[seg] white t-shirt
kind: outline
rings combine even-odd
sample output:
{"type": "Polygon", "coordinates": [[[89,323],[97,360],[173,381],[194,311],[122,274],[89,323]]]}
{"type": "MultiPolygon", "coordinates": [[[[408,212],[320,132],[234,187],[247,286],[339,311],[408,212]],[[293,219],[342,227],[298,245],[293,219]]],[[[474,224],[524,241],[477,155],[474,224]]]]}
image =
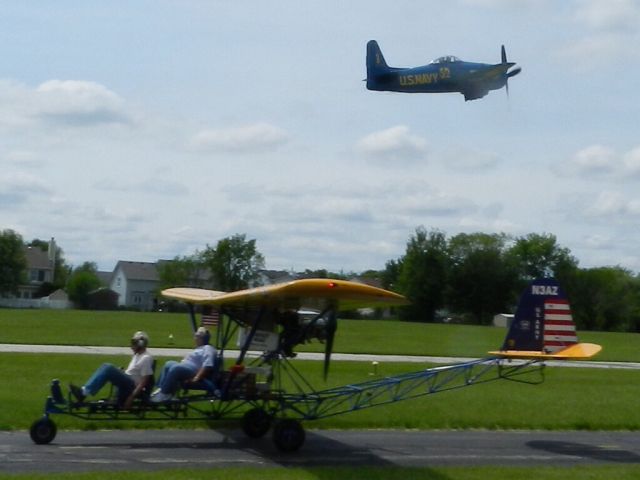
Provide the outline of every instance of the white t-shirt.
{"type": "Polygon", "coordinates": [[[132,358],[125,372],[128,375],[132,377],[136,385],[145,377],[148,376],[153,375],[153,357],[146,351],[142,353],[135,353],[132,358]]]}
{"type": "Polygon", "coordinates": [[[182,363],[186,364],[194,368],[195,371],[199,370],[204,367],[212,367],[214,366],[216,351],[212,346],[207,344],[208,345],[202,345],[197,347],[182,360],[182,363]]]}

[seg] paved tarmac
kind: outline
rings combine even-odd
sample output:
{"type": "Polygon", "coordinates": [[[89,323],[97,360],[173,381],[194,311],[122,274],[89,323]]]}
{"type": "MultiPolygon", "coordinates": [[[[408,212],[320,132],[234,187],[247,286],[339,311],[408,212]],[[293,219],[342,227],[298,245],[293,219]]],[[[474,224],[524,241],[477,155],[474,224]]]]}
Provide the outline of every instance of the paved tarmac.
{"type": "Polygon", "coordinates": [[[286,466],[302,468],[316,466],[393,466],[416,467],[496,465],[507,466],[566,466],[604,464],[640,464],[640,433],[626,432],[448,431],[403,431],[349,430],[307,431],[306,444],[296,453],[282,454],[277,451],[269,436],[256,440],[248,438],[238,430],[160,430],[148,431],[60,432],[50,445],[34,445],[26,432],[0,432],[0,473],[41,473],[126,470],[154,470],[170,468],[205,468],[239,466],[262,467],[286,466]]]}
{"type": "MultiPolygon", "coordinates": [[[[0,353],[60,353],[106,355],[129,355],[132,351],[127,347],[91,346],[48,345],[0,344],[0,353]]],[[[332,353],[332,359],[341,361],[382,362],[399,362],[445,364],[459,363],[476,360],[476,358],[402,355],[347,354],[341,353],[332,353]]],[[[554,361],[548,361],[544,364],[553,367],[624,369],[640,369],[640,363],[632,362],[574,361],[570,362],[554,361]]],[[[150,348],[149,351],[156,357],[184,357],[191,349],[167,348],[150,348]]],[[[303,360],[324,360],[324,353],[299,352],[296,358],[303,360]]],[[[228,358],[233,358],[238,355],[239,351],[227,350],[226,354],[228,358]]],[[[260,352],[249,352],[249,356],[258,356],[260,352]]]]}

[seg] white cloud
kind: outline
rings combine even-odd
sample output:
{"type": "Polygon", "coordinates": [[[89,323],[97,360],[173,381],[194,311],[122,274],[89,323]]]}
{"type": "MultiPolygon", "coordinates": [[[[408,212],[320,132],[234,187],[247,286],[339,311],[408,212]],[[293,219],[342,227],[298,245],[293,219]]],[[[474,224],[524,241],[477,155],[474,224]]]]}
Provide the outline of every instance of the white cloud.
{"type": "Polygon", "coordinates": [[[106,191],[127,192],[134,194],[141,193],[145,194],[171,196],[180,196],[188,194],[189,190],[184,184],[172,180],[157,178],[152,178],[137,182],[132,182],[120,180],[104,180],[96,183],[95,188],[106,191]]]}
{"type": "Polygon", "coordinates": [[[425,159],[427,151],[427,142],[422,138],[412,134],[407,126],[399,125],[388,129],[372,133],[364,137],[357,142],[355,148],[358,153],[366,157],[378,160],[391,161],[409,161],[425,159]]]}
{"type": "Polygon", "coordinates": [[[640,19],[640,3],[636,0],[583,0],[576,5],[577,9],[575,16],[576,20],[589,28],[608,31],[633,30],[637,29],[640,19]]]}
{"type": "Polygon", "coordinates": [[[42,118],[75,126],[92,125],[108,123],[127,123],[127,115],[124,108],[124,101],[117,95],[102,85],[94,82],[70,80],[50,80],[37,87],[35,98],[38,108],[37,115],[42,118]]]}
{"type": "Polygon", "coordinates": [[[595,144],[581,149],[572,156],[567,164],[567,170],[569,174],[619,181],[632,180],[636,179],[640,174],[640,146],[633,148],[624,154],[620,154],[611,147],[599,144],[595,144]]]}
{"type": "Polygon", "coordinates": [[[590,234],[585,237],[584,242],[589,248],[596,249],[605,250],[611,248],[612,244],[614,244],[614,239],[610,235],[594,234],[590,234]]]}
{"type": "Polygon", "coordinates": [[[266,123],[258,123],[237,127],[203,130],[193,136],[188,144],[192,149],[197,151],[216,152],[247,153],[254,152],[270,152],[287,143],[290,137],[286,131],[279,127],[266,123]]]}
{"type": "Polygon", "coordinates": [[[547,0],[462,0],[462,4],[494,9],[505,9],[512,10],[522,8],[528,8],[547,3],[547,0]]]}
{"type": "Polygon", "coordinates": [[[571,164],[577,173],[582,174],[604,174],[613,172],[617,168],[618,158],[615,151],[609,147],[601,145],[592,145],[581,150],[576,153],[571,160],[571,164]]]}
{"type": "Polygon", "coordinates": [[[0,209],[6,209],[10,210],[18,205],[28,202],[34,196],[39,197],[51,194],[51,190],[43,180],[35,176],[19,172],[5,172],[0,178],[0,209]]]}
{"type": "Polygon", "coordinates": [[[446,167],[452,170],[463,172],[483,172],[492,170],[501,163],[502,159],[496,153],[462,148],[458,148],[444,154],[443,161],[446,167]]]}
{"type": "Polygon", "coordinates": [[[640,23],[640,3],[635,0],[584,0],[574,3],[572,21],[580,27],[581,35],[558,49],[557,56],[562,60],[572,62],[570,66],[575,70],[590,71],[624,60],[628,62],[638,56],[638,50],[628,46],[637,44],[640,37],[638,27],[640,23]]]}
{"type": "Polygon", "coordinates": [[[598,196],[593,203],[586,208],[585,212],[587,216],[604,218],[608,220],[613,219],[624,220],[630,217],[637,218],[640,213],[640,199],[627,199],[622,193],[609,191],[603,191],[598,196]]]}
{"type": "Polygon", "coordinates": [[[34,122],[45,122],[48,127],[55,126],[70,126],[77,127],[109,124],[128,123],[130,118],[123,99],[103,85],[94,82],[73,80],[50,80],[43,83],[34,89],[19,83],[5,80],[0,82],[0,100],[4,106],[0,114],[0,125],[11,127],[22,127],[34,124],[34,122]]]}
{"type": "Polygon", "coordinates": [[[603,63],[607,63],[612,60],[617,61],[635,54],[634,51],[630,51],[625,47],[629,41],[628,36],[615,32],[605,32],[603,33],[592,33],[585,37],[579,38],[559,49],[557,55],[562,61],[577,62],[569,65],[574,69],[588,71],[602,67],[603,63]]]}
{"type": "Polygon", "coordinates": [[[632,176],[636,176],[640,174],[640,145],[628,152],[623,156],[623,160],[624,166],[628,174],[632,176]]]}

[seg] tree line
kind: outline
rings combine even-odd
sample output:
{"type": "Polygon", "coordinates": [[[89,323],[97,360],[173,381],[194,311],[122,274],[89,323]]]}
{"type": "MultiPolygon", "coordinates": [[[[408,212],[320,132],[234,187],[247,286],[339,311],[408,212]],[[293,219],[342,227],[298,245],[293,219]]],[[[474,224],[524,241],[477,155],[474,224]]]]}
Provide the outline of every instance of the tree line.
{"type": "Polygon", "coordinates": [[[515,238],[504,234],[489,234],[483,233],[459,234],[448,238],[444,232],[418,227],[407,243],[405,254],[398,259],[388,261],[381,277],[385,287],[406,295],[412,303],[398,313],[403,320],[430,322],[441,320],[443,316],[457,318],[467,323],[489,325],[495,314],[513,312],[522,291],[531,280],[542,277],[555,277],[564,288],[571,302],[573,317],[579,329],[636,332],[640,331],[640,278],[629,270],[619,266],[582,269],[568,248],[559,245],[554,235],[533,233],[515,238]]]}
{"type": "MultiPolygon", "coordinates": [[[[340,278],[367,277],[376,281],[385,288],[404,294],[412,303],[398,310],[399,319],[410,321],[435,322],[450,319],[467,323],[489,325],[495,314],[513,312],[522,291],[530,281],[536,278],[553,276],[559,281],[569,296],[575,321],[579,329],[640,332],[640,277],[629,270],[619,266],[582,269],[568,248],[559,245],[554,235],[532,233],[518,238],[503,234],[471,233],[449,237],[441,230],[418,227],[409,238],[403,256],[386,262],[384,270],[370,270],[359,273],[330,272],[324,269],[304,272],[304,276],[340,278]]],[[[249,239],[243,234],[235,234],[191,254],[159,262],[160,289],[175,286],[190,286],[227,291],[243,289],[255,284],[265,264],[264,256],[259,252],[255,239],[249,239]]],[[[48,242],[36,239],[26,244],[20,235],[9,229],[0,232],[0,294],[14,292],[26,279],[25,245],[47,251],[48,242]]],[[[42,296],[63,287],[81,309],[88,293],[100,287],[95,262],[86,262],[75,268],[65,262],[62,250],[58,247],[53,284],[42,286],[42,296]]]]}

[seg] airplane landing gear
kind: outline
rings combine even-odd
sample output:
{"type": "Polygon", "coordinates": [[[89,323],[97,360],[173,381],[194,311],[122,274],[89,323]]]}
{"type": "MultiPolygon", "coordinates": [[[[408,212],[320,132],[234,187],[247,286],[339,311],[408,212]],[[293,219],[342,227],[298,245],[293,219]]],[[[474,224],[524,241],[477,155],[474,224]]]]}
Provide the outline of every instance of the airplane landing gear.
{"type": "Polygon", "coordinates": [[[303,444],[305,440],[305,432],[300,422],[294,419],[281,419],[275,424],[273,431],[273,440],[277,448],[283,453],[294,452],[298,450],[303,444]]]}
{"type": "Polygon", "coordinates": [[[267,413],[266,411],[261,408],[254,408],[245,413],[242,420],[242,429],[246,435],[252,438],[261,438],[267,433],[271,426],[272,420],[272,416],[267,413]]]}
{"type": "Polygon", "coordinates": [[[55,437],[57,432],[57,428],[54,422],[49,418],[45,416],[35,421],[32,425],[30,429],[30,436],[34,443],[39,444],[47,444],[51,442],[55,437]]]}

